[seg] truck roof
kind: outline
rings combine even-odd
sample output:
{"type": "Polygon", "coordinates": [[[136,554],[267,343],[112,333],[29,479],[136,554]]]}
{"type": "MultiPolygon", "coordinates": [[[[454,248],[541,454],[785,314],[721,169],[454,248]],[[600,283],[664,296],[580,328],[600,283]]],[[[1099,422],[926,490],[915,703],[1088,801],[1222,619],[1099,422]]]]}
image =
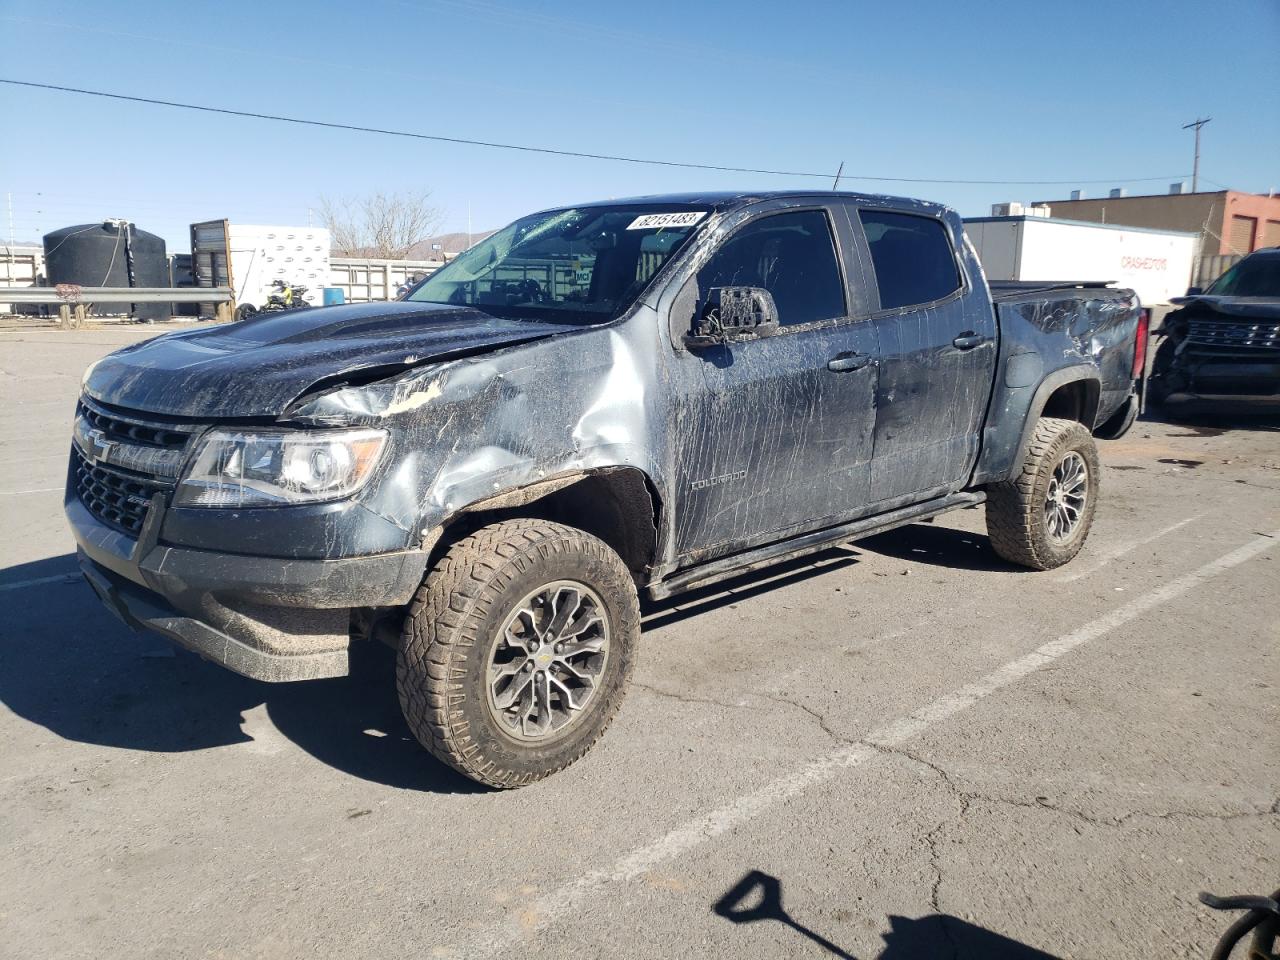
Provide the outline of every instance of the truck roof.
{"type": "Polygon", "coordinates": [[[944,205],[911,198],[843,191],[802,190],[752,191],[714,191],[669,193],[600,200],[574,204],[565,204],[551,209],[600,206],[662,204],[697,205],[723,211],[764,200],[779,199],[843,199],[909,208],[936,214],[948,210],[944,205]]]}

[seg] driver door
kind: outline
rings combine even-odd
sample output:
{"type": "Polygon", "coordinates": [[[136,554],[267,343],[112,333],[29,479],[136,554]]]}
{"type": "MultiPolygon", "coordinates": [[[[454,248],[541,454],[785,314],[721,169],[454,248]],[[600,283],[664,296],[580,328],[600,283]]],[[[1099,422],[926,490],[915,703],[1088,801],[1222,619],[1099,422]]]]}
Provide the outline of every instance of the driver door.
{"type": "Polygon", "coordinates": [[[874,425],[878,351],[874,326],[858,318],[840,250],[850,249],[847,220],[838,234],[832,225],[839,223],[826,208],[791,209],[761,214],[738,227],[682,290],[673,307],[672,328],[677,340],[678,407],[675,422],[676,498],[676,553],[683,566],[837,522],[859,511],[867,501],[874,425]],[[712,287],[756,286],[770,291],[778,308],[779,331],[768,337],[692,349],[679,346],[678,337],[700,313],[712,287]]]}

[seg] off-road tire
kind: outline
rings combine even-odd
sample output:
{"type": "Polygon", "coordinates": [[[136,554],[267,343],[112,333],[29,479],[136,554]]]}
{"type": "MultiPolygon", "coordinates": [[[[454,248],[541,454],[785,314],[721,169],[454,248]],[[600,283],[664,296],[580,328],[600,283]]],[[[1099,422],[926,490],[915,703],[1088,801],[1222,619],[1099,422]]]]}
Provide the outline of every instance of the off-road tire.
{"type": "Polygon", "coordinates": [[[640,611],[634,580],[620,557],[602,541],[576,528],[541,520],[515,519],[487,526],[454,544],[425,578],[407,609],[397,661],[397,689],[403,713],[417,740],[436,757],[481,784],[512,789],[546,777],[579,760],[599,740],[618,711],[633,668],[640,630],[640,611]],[[545,741],[522,742],[506,734],[495,721],[487,699],[486,680],[489,653],[497,632],[520,599],[543,583],[568,579],[587,585],[600,597],[609,619],[609,655],[596,692],[570,727],[545,741]]]}
{"type": "Polygon", "coordinates": [[[1066,564],[1079,552],[1088,536],[1096,507],[1101,469],[1093,437],[1082,423],[1072,420],[1045,417],[1038,420],[1020,471],[1013,480],[992,485],[988,490],[986,521],[989,538],[996,552],[1009,562],[1036,570],[1047,570],[1066,564]],[[1088,474],[1088,489],[1079,521],[1069,538],[1061,542],[1051,537],[1046,522],[1045,505],[1049,483],[1055,469],[1065,456],[1074,451],[1084,460],[1088,474]]]}

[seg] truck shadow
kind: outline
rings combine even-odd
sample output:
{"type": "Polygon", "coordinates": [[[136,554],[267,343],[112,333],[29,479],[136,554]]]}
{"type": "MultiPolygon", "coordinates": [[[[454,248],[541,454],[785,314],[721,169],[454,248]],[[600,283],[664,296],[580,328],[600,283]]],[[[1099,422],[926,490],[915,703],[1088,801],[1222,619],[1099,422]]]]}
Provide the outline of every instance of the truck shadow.
{"type": "MultiPolygon", "coordinates": [[[[0,594],[7,614],[0,626],[0,701],[16,714],[70,741],[160,753],[193,751],[254,742],[245,714],[263,707],[275,729],[316,759],[353,776],[404,789],[450,793],[481,792],[485,790],[430,756],[415,740],[401,714],[394,685],[395,653],[378,643],[356,644],[348,677],[297,683],[271,684],[245,678],[176,648],[163,637],[135,633],[111,616],[81,578],[72,554],[0,569],[0,594]]],[[[649,631],[858,563],[859,549],[841,546],[660,602],[643,604],[643,628],[649,631]]],[[[1002,569],[983,559],[984,537],[918,524],[859,543],[880,553],[977,569],[1002,569]],[[922,542],[930,549],[924,556],[915,551],[922,542]]]]}
{"type": "Polygon", "coordinates": [[[955,529],[926,522],[913,524],[858,541],[856,546],[869,552],[900,560],[965,570],[991,572],[1030,573],[1027,569],[1008,562],[997,555],[986,535],[955,529]]]}
{"type": "Polygon", "coordinates": [[[405,789],[449,793],[479,792],[484,789],[431,757],[413,737],[401,715],[394,688],[394,653],[380,644],[360,645],[353,654],[349,677],[292,684],[269,684],[244,678],[174,647],[162,637],[136,634],[114,619],[80,578],[72,555],[0,570],[0,585],[55,579],[3,591],[6,616],[0,631],[0,700],[17,715],[71,741],[160,753],[193,751],[254,741],[245,728],[245,713],[263,706],[276,730],[321,762],[357,777],[405,789]]]}
{"type": "MultiPolygon", "coordinates": [[[[927,957],[953,957],[980,960],[1059,960],[1055,956],[956,917],[943,914],[933,914],[916,919],[892,915],[888,917],[890,931],[882,935],[886,944],[876,960],[914,960],[927,957]]],[[[751,870],[711,907],[714,914],[739,925],[771,921],[789,928],[799,937],[814,943],[828,954],[841,960],[858,960],[855,956],[827,937],[793,918],[783,904],[781,880],[758,870],[751,870]]],[[[837,910],[834,915],[846,921],[855,915],[851,910],[837,910]]]]}
{"type": "Polygon", "coordinates": [[[654,630],[755,597],[773,590],[814,579],[834,570],[847,568],[858,563],[858,553],[851,545],[824,550],[804,557],[783,561],[764,569],[703,588],[694,589],[660,601],[641,600],[643,630],[654,630]]]}

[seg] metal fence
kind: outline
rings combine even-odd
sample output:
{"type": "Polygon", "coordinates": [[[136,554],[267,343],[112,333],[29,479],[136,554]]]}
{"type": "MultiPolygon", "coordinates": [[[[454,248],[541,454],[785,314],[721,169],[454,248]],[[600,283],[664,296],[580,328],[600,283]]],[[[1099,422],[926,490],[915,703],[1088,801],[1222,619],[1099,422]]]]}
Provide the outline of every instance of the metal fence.
{"type": "MultiPolygon", "coordinates": [[[[428,275],[444,264],[438,261],[355,258],[333,258],[330,262],[329,285],[341,289],[347,302],[368,302],[394,299],[399,287],[417,278],[428,275]]],[[[14,300],[7,300],[4,295],[5,289],[53,289],[38,286],[45,283],[43,249],[39,246],[0,246],[0,315],[15,313],[18,305],[14,300]]],[[[56,302],[23,300],[29,304],[56,302]]]]}
{"type": "Polygon", "coordinates": [[[1205,288],[1243,258],[1243,254],[1222,254],[1199,257],[1193,265],[1191,286],[1205,288]]]}
{"type": "Polygon", "coordinates": [[[4,294],[13,305],[56,305],[64,329],[83,325],[91,308],[106,304],[133,305],[143,303],[167,303],[171,305],[177,303],[207,302],[215,305],[216,319],[223,323],[231,320],[232,291],[228,288],[153,288],[131,287],[85,287],[75,284],[59,284],[52,287],[39,287],[11,288],[4,294]]]}
{"type": "Polygon", "coordinates": [[[444,264],[437,261],[397,260],[330,257],[330,286],[342,289],[346,302],[360,302],[394,300],[398,288],[418,278],[431,274],[444,264]]]}
{"type": "Polygon", "coordinates": [[[4,299],[4,290],[8,288],[32,288],[43,274],[44,268],[43,248],[39,246],[6,246],[0,246],[0,314],[13,312],[12,304],[4,299]]]}

